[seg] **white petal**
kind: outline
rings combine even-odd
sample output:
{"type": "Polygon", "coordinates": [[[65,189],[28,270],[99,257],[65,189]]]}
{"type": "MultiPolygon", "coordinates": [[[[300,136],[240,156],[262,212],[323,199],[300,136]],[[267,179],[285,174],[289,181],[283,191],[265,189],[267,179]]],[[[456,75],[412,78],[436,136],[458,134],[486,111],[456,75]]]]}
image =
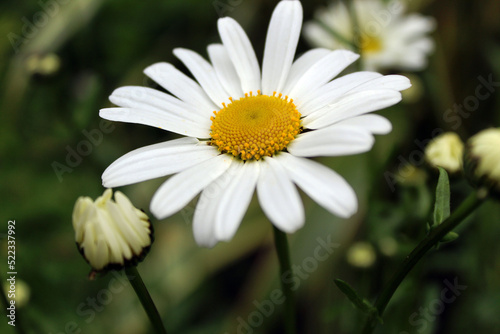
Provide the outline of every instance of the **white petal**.
{"type": "Polygon", "coordinates": [[[219,199],[216,216],[215,235],[218,240],[229,241],[235,234],[251,201],[259,175],[259,162],[247,162],[233,175],[228,175],[231,179],[228,185],[219,199]]]}
{"type": "Polygon", "coordinates": [[[287,153],[281,153],[276,158],[286,169],[293,181],[312,199],[330,212],[344,218],[352,216],[357,210],[357,200],[355,192],[345,179],[329,168],[309,159],[297,157],[287,153]]]}
{"type": "Polygon", "coordinates": [[[173,214],[181,209],[186,205],[200,192],[229,168],[231,164],[232,160],[227,154],[222,154],[214,158],[205,161],[170,177],[155,193],[151,201],[150,209],[157,219],[163,219],[173,214]]]}
{"type": "Polygon", "coordinates": [[[241,81],[242,89],[244,93],[254,92],[255,94],[260,88],[260,70],[256,55],[248,38],[241,26],[232,18],[227,17],[218,20],[218,27],[220,36],[223,43],[236,70],[241,81]]]}
{"type": "Polygon", "coordinates": [[[237,73],[234,67],[224,46],[220,44],[210,44],[207,49],[209,56],[215,71],[221,83],[230,96],[236,99],[244,96],[244,94],[241,87],[241,83],[237,73]]]}
{"type": "Polygon", "coordinates": [[[339,156],[362,153],[370,150],[374,142],[373,136],[365,130],[352,127],[353,126],[341,126],[335,123],[335,125],[325,128],[304,133],[299,135],[287,146],[287,150],[292,154],[296,156],[308,157],[323,156],[339,156]]]}
{"type": "Polygon", "coordinates": [[[295,101],[302,116],[306,116],[331,103],[336,99],[360,85],[366,82],[383,76],[381,74],[374,72],[355,72],[336,79],[318,88],[315,92],[308,94],[307,98],[301,101],[295,101]]]}
{"type": "Polygon", "coordinates": [[[392,124],[386,118],[379,115],[373,114],[368,114],[342,120],[334,125],[351,126],[361,128],[366,130],[374,134],[384,135],[390,133],[392,130],[392,124]]]}
{"type": "Polygon", "coordinates": [[[108,120],[142,124],[156,127],[184,135],[202,138],[208,138],[209,136],[211,122],[208,116],[203,117],[196,112],[192,106],[170,95],[145,87],[121,87],[114,91],[110,97],[110,101],[117,105],[126,108],[108,108],[100,110],[100,116],[108,120]]]}
{"type": "Polygon", "coordinates": [[[400,91],[407,89],[411,87],[411,83],[409,79],[401,75],[387,75],[364,83],[364,84],[357,86],[353,91],[371,90],[378,89],[388,89],[400,91]]]}
{"type": "Polygon", "coordinates": [[[369,91],[354,92],[344,95],[335,102],[307,116],[303,120],[304,127],[314,129],[323,128],[341,120],[378,110],[391,106],[402,100],[401,94],[397,91],[391,90],[367,90],[369,91]]]}
{"type": "Polygon", "coordinates": [[[137,149],[126,154],[115,161],[105,170],[102,176],[103,186],[110,188],[131,184],[179,172],[190,167],[219,154],[219,153],[214,147],[202,144],[195,138],[186,137],[148,146],[137,149]]]}
{"type": "Polygon", "coordinates": [[[193,75],[210,98],[217,106],[222,107],[222,102],[228,102],[229,93],[226,92],[219,80],[212,66],[201,56],[197,53],[191,50],[179,48],[175,48],[173,52],[176,57],[180,59],[193,75]]]}
{"type": "Polygon", "coordinates": [[[291,66],[287,80],[282,92],[285,95],[289,95],[290,90],[305,73],[312,65],[331,52],[331,50],[319,48],[315,48],[306,52],[297,59],[291,66]]]}
{"type": "Polygon", "coordinates": [[[284,87],[295,53],[302,25],[302,7],[300,1],[280,1],[274,11],[269,25],[264,52],[262,75],[262,94],[271,95],[274,91],[281,92],[284,87]]]}
{"type": "Polygon", "coordinates": [[[290,179],[284,167],[272,158],[266,158],[260,163],[261,168],[257,186],[258,199],[261,206],[266,215],[275,226],[282,231],[291,234],[303,226],[305,219],[303,206],[297,189],[290,179]]]}
{"type": "Polygon", "coordinates": [[[145,74],[156,82],[161,86],[183,101],[195,107],[199,111],[200,115],[210,115],[214,110],[218,110],[217,106],[210,99],[202,88],[193,80],[177,69],[172,65],[168,63],[157,63],[147,67],[144,71],[145,74]]]}
{"type": "Polygon", "coordinates": [[[291,90],[289,96],[295,100],[303,100],[311,93],[332,79],[336,76],[352,63],[359,58],[359,55],[347,50],[337,50],[331,52],[327,55],[318,61],[298,80],[296,84],[291,90]]]}
{"type": "Polygon", "coordinates": [[[195,209],[193,220],[193,231],[195,240],[199,246],[212,247],[219,241],[216,236],[216,217],[220,199],[223,195],[225,190],[231,181],[231,175],[235,175],[243,167],[243,163],[232,163],[226,172],[207,186],[202,192],[195,209]]]}

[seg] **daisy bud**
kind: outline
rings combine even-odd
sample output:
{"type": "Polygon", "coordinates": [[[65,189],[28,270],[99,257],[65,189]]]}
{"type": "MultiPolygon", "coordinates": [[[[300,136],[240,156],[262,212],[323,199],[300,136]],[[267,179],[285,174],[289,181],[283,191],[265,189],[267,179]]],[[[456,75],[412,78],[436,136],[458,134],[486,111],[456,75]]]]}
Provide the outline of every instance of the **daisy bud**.
{"type": "Polygon", "coordinates": [[[375,251],[373,247],[370,243],[364,242],[357,242],[351,246],[348,250],[346,255],[347,257],[347,262],[353,266],[361,268],[367,268],[371,267],[374,263],[376,259],[376,255],[375,251]]]}
{"type": "Polygon", "coordinates": [[[466,144],[464,156],[464,169],[467,177],[474,186],[488,188],[495,195],[500,196],[500,128],[491,128],[480,132],[468,140],[466,144]]]}
{"type": "Polygon", "coordinates": [[[433,139],[427,146],[425,150],[425,159],[432,167],[437,168],[438,166],[444,168],[449,174],[456,174],[462,170],[462,160],[464,145],[463,143],[457,134],[453,132],[446,132],[433,139]]]}
{"type": "Polygon", "coordinates": [[[90,197],[80,197],[76,202],[73,212],[73,225],[75,232],[75,237],[78,248],[84,258],[92,267],[94,272],[101,272],[110,269],[120,269],[128,265],[134,265],[142,260],[148,252],[153,240],[153,228],[146,214],[133,206],[129,199],[121,192],[115,192],[115,200],[112,199],[112,189],[106,189],[103,195],[94,202],[90,197]]]}

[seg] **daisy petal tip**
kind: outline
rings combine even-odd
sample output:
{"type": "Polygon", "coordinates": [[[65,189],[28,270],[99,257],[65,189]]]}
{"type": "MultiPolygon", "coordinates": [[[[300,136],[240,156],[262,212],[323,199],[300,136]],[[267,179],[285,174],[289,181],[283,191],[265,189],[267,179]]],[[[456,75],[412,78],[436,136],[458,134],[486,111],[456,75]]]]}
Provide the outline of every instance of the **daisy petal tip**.
{"type": "Polygon", "coordinates": [[[146,67],[142,72],[149,76],[149,74],[153,73],[153,74],[158,72],[167,67],[174,66],[170,64],[165,62],[158,62],[146,67]]]}
{"type": "Polygon", "coordinates": [[[413,86],[410,80],[410,79],[404,76],[401,76],[401,82],[399,86],[398,85],[398,90],[401,91],[408,89],[413,86]]]}
{"type": "Polygon", "coordinates": [[[197,245],[201,247],[209,248],[213,248],[217,243],[218,241],[214,239],[210,238],[206,238],[206,236],[200,236],[195,234],[194,238],[197,245]]]}

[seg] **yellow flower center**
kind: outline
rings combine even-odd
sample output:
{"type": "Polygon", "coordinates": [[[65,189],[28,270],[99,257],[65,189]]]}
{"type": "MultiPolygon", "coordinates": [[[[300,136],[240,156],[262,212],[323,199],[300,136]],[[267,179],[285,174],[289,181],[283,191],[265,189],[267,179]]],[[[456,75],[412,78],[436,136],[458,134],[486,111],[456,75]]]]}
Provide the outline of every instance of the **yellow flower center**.
{"type": "Polygon", "coordinates": [[[262,95],[259,90],[255,97],[251,92],[238,100],[228,99],[232,102],[227,105],[223,103],[223,108],[218,111],[214,111],[215,116],[210,117],[212,121],[211,132],[211,145],[217,146],[219,151],[231,154],[244,160],[259,159],[264,156],[271,156],[277,152],[284,150],[289,143],[301,132],[301,116],[292,100],[286,96],[282,99],[282,94],[276,95],[276,91],[272,96],[262,95]]]}
{"type": "Polygon", "coordinates": [[[379,52],[382,48],[382,44],[380,38],[373,36],[365,34],[362,34],[361,38],[360,39],[360,44],[361,52],[366,54],[367,53],[372,53],[379,52]]]}

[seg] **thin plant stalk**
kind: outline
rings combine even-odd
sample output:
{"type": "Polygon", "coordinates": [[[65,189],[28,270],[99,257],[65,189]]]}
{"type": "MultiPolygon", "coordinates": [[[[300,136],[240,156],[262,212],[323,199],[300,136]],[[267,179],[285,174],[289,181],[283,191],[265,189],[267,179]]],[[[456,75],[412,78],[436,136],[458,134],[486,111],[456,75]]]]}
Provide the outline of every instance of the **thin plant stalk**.
{"type": "Polygon", "coordinates": [[[148,291],[136,267],[132,266],[125,269],[127,276],[143,307],[156,333],[161,334],[165,334],[167,333],[160,316],[148,291]]]}
{"type": "Polygon", "coordinates": [[[447,233],[451,231],[457,226],[478,207],[483,203],[486,195],[480,194],[481,190],[469,195],[455,211],[444,221],[439,225],[433,229],[428,234],[405,259],[401,266],[397,270],[387,285],[377,299],[374,305],[378,312],[368,317],[362,332],[364,334],[368,334],[372,333],[376,326],[378,321],[377,316],[381,317],[392,296],[406,276],[426,253],[430,249],[439,243],[447,233]]]}
{"type": "Polygon", "coordinates": [[[286,284],[282,278],[292,272],[287,237],[285,233],[273,226],[274,237],[276,250],[280,266],[280,280],[283,293],[285,298],[284,307],[285,307],[284,318],[286,334],[296,334],[295,296],[291,284],[286,284]]]}

